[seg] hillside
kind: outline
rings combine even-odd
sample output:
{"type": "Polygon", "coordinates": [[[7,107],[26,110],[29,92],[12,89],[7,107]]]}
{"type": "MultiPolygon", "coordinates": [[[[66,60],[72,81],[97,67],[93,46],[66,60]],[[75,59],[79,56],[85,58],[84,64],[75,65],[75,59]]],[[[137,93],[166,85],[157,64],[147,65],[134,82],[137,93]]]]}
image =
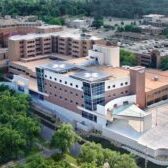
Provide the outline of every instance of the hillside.
{"type": "Polygon", "coordinates": [[[0,5],[0,11],[2,15],[7,15],[5,14],[14,15],[26,15],[35,14],[41,16],[61,16],[66,14],[71,15],[80,15],[95,16],[99,15],[104,16],[112,16],[119,17],[136,18],[140,17],[144,14],[153,13],[157,13],[164,14],[168,15],[168,9],[167,11],[168,4],[168,0],[1,0],[0,5]]]}

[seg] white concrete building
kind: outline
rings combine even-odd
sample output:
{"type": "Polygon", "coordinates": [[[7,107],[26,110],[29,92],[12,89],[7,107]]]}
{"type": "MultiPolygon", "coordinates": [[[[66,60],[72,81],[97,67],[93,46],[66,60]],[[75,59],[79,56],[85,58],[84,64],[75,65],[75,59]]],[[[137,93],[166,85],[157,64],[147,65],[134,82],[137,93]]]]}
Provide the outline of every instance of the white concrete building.
{"type": "Polygon", "coordinates": [[[100,45],[96,44],[98,45],[94,45],[92,50],[89,50],[89,58],[94,59],[101,65],[105,65],[115,67],[119,67],[120,65],[120,50],[118,46],[110,46],[100,45]]]}

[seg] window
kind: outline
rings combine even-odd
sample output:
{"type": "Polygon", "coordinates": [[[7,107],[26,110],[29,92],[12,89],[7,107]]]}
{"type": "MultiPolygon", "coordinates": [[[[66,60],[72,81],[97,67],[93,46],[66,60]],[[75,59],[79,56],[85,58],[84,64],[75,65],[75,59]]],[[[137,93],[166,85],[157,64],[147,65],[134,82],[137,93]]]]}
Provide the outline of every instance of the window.
{"type": "Polygon", "coordinates": [[[58,90],[62,90],[62,88],[61,88],[58,90]]]}
{"type": "Polygon", "coordinates": [[[123,83],[122,83],[119,85],[123,86],[123,83]]]}
{"type": "Polygon", "coordinates": [[[76,96],[78,96],[78,94],[76,92],[76,96]]]}
{"type": "Polygon", "coordinates": [[[54,78],[55,81],[57,81],[57,78],[54,78]]]}
{"type": "Polygon", "coordinates": [[[50,83],[50,87],[52,87],[52,85],[50,83]]]}
{"type": "Polygon", "coordinates": [[[67,81],[65,81],[65,84],[67,84],[67,81]]]}
{"type": "Polygon", "coordinates": [[[125,85],[128,85],[128,82],[125,82],[125,85]]]}
{"type": "Polygon", "coordinates": [[[50,79],[52,79],[52,77],[50,75],[50,79]]]}
{"type": "Polygon", "coordinates": [[[115,88],[115,85],[113,85],[113,88],[115,88]]]}
{"type": "Polygon", "coordinates": [[[67,98],[65,98],[65,101],[67,101],[67,98]]]}
{"type": "Polygon", "coordinates": [[[47,75],[44,76],[47,78],[47,75]]]}
{"type": "Polygon", "coordinates": [[[86,112],[82,111],[82,117],[86,118],[92,121],[97,122],[97,116],[94,115],[86,112]]]}
{"type": "Polygon", "coordinates": [[[67,90],[65,90],[63,91],[67,92],[67,90]]]}
{"type": "Polygon", "coordinates": [[[60,96],[60,99],[62,99],[62,96],[60,96]]]}
{"type": "Polygon", "coordinates": [[[73,86],[72,82],[71,84],[70,82],[70,86],[73,86]]]}
{"type": "Polygon", "coordinates": [[[73,94],[73,92],[70,92],[70,94],[73,94]]]}
{"type": "Polygon", "coordinates": [[[76,105],[78,105],[78,102],[76,102],[76,105]]]}
{"type": "Polygon", "coordinates": [[[55,97],[57,97],[57,95],[55,93],[55,97]]]}
{"type": "Polygon", "coordinates": [[[108,89],[110,89],[110,86],[108,86],[108,89]]]}
{"type": "Polygon", "coordinates": [[[59,80],[60,83],[62,83],[62,80],[59,80]]]}
{"type": "Polygon", "coordinates": [[[57,89],[56,85],[54,88],[57,89]]]}
{"type": "Polygon", "coordinates": [[[72,99],[71,101],[70,99],[70,103],[73,103],[72,99]]]}
{"type": "Polygon", "coordinates": [[[78,85],[76,85],[76,88],[78,88],[78,85]]]}

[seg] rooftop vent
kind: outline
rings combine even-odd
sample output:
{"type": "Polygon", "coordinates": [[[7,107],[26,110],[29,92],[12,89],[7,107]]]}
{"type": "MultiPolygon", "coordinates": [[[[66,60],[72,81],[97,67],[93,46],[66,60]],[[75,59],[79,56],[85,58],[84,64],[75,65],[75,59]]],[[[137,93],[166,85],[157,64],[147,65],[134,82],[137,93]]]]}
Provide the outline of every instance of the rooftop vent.
{"type": "Polygon", "coordinates": [[[98,77],[98,73],[85,73],[85,77],[88,78],[97,78],[98,77]]]}
{"type": "Polygon", "coordinates": [[[156,81],[160,80],[159,79],[159,77],[158,76],[154,76],[153,80],[156,81]]]}
{"type": "Polygon", "coordinates": [[[65,68],[65,64],[55,64],[54,63],[53,68],[65,68]]]}

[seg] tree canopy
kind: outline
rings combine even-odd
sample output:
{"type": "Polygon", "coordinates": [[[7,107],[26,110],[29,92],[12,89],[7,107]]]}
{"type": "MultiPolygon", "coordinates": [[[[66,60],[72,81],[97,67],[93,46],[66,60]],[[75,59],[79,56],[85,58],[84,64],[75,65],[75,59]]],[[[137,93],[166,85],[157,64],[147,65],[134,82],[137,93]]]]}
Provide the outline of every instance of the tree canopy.
{"type": "Polygon", "coordinates": [[[160,68],[163,70],[168,70],[168,56],[167,56],[163,58],[162,57],[160,64],[160,68]]]}
{"type": "Polygon", "coordinates": [[[35,139],[38,135],[40,128],[38,121],[31,117],[28,112],[29,110],[29,103],[30,99],[29,96],[22,94],[18,94],[13,91],[8,89],[7,87],[2,85],[1,87],[0,85],[0,163],[2,163],[16,158],[21,155],[21,156],[31,150],[33,144],[35,139]]]}
{"type": "Polygon", "coordinates": [[[167,14],[167,10],[168,2],[167,0],[130,0],[124,1],[126,0],[120,0],[119,4],[118,1],[114,0],[46,0],[1,0],[0,10],[3,16],[4,15],[32,15],[55,17],[66,15],[75,15],[98,16],[108,16],[132,18],[138,18],[145,14],[153,13],[166,14],[167,14]]]}
{"type": "MultiPolygon", "coordinates": [[[[111,168],[137,168],[137,166],[134,159],[131,155],[125,154],[121,155],[120,153],[113,151],[112,151],[109,149],[103,149],[101,145],[100,144],[90,143],[89,142],[82,145],[80,156],[80,161],[82,162],[86,162],[92,164],[96,164],[96,166],[102,166],[105,164],[103,163],[108,163],[110,167],[111,168]]],[[[83,166],[87,168],[89,168],[89,165],[83,166]]]]}
{"type": "Polygon", "coordinates": [[[127,51],[123,49],[121,49],[120,52],[120,61],[121,65],[124,65],[133,66],[137,65],[137,59],[134,53],[127,51]]]}
{"type": "Polygon", "coordinates": [[[58,130],[57,130],[53,136],[51,141],[51,145],[61,150],[62,153],[70,151],[69,150],[71,146],[72,148],[72,146],[79,138],[77,134],[75,133],[73,128],[72,125],[68,124],[62,124],[58,130]]]}
{"type": "Polygon", "coordinates": [[[46,159],[42,156],[41,155],[37,155],[37,156],[31,158],[26,161],[26,164],[17,166],[16,168],[72,168],[67,162],[63,160],[56,162],[52,159],[46,159]]]}

